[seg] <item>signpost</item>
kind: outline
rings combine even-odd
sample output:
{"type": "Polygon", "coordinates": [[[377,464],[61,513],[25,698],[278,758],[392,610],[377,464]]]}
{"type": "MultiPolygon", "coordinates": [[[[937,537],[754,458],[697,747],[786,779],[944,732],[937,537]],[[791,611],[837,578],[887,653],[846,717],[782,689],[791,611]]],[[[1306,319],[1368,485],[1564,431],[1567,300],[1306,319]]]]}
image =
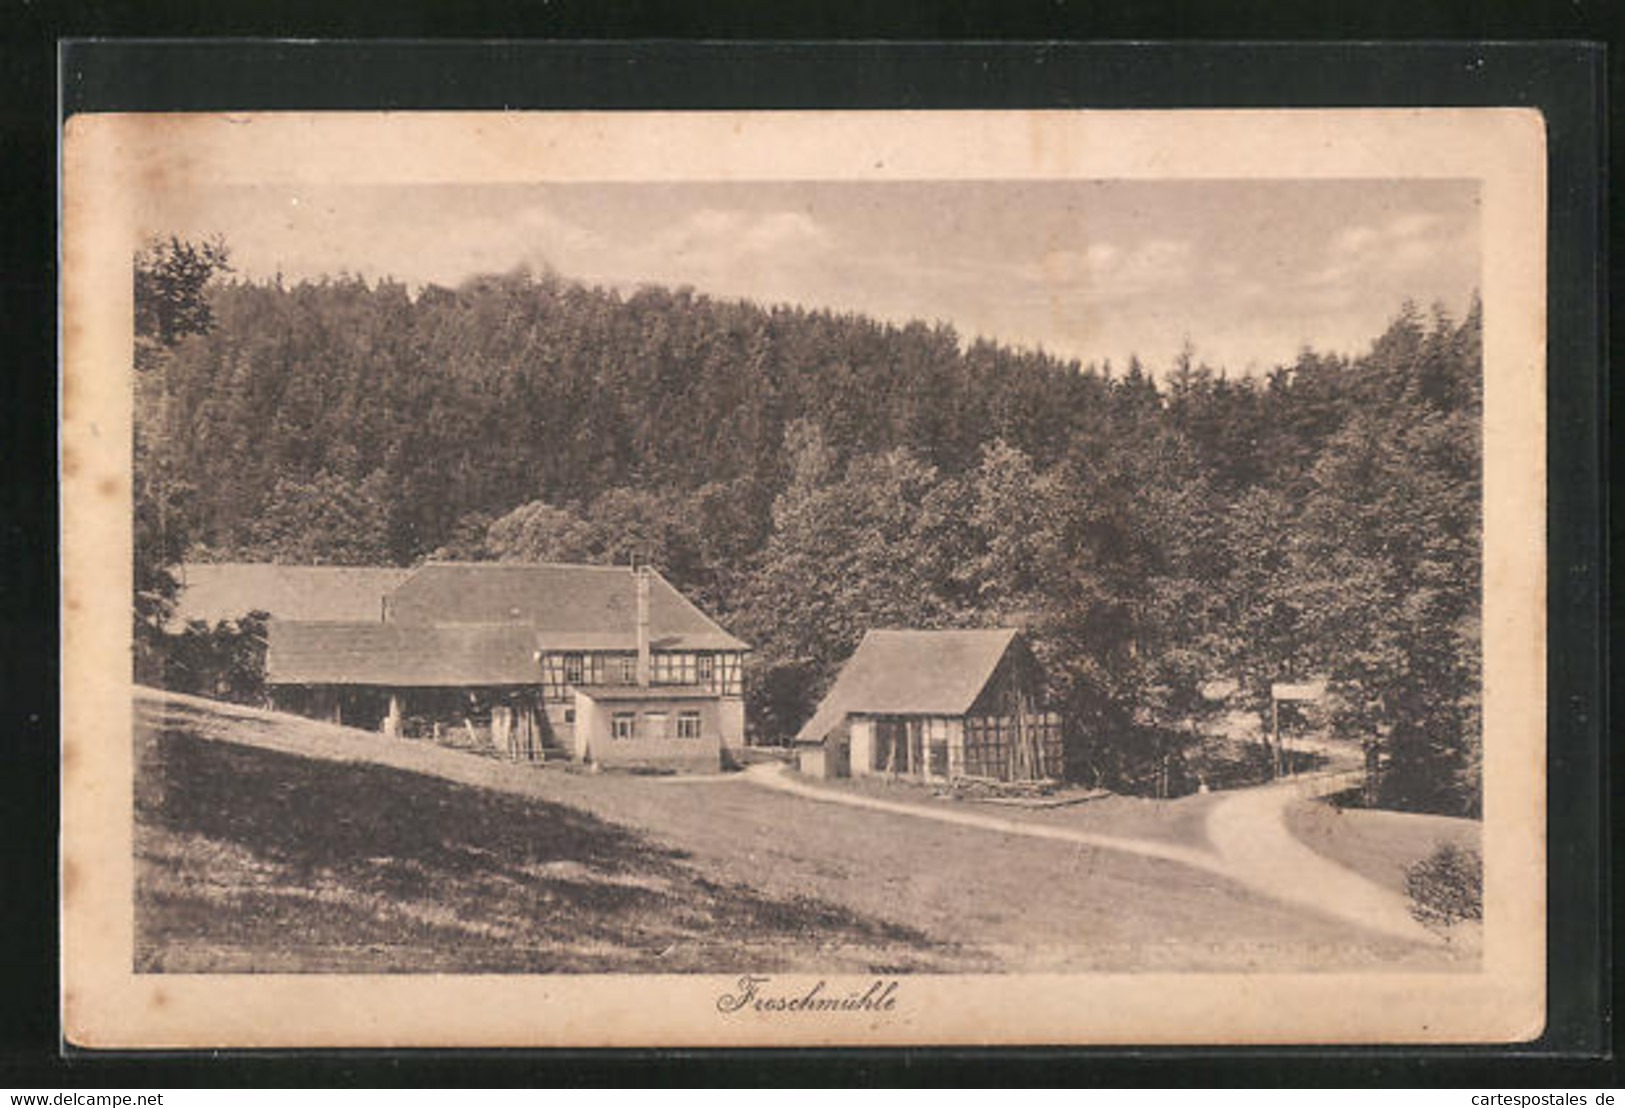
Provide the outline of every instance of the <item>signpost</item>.
{"type": "Polygon", "coordinates": [[[1284,755],[1279,722],[1279,704],[1283,701],[1303,702],[1320,700],[1325,695],[1326,685],[1325,679],[1311,682],[1298,683],[1278,682],[1271,685],[1271,725],[1275,758],[1275,777],[1281,776],[1284,755]]]}

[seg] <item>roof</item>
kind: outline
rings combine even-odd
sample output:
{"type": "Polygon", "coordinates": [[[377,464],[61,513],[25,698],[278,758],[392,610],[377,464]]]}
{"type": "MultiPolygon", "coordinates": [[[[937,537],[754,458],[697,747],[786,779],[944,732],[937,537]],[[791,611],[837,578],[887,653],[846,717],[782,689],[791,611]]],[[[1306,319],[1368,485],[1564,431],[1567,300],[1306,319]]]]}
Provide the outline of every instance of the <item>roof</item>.
{"type": "Polygon", "coordinates": [[[798,741],[818,742],[852,713],[955,716],[968,713],[1019,632],[1013,629],[979,630],[870,630],[864,637],[812,717],[797,734],[798,741]]]}
{"type": "Polygon", "coordinates": [[[195,619],[211,623],[239,619],[253,611],[265,611],[275,619],[375,622],[382,620],[382,598],[411,574],[410,570],[391,567],[296,566],[257,563],[183,563],[177,573],[181,588],[171,620],[177,627],[195,619]]]}
{"type": "Polygon", "coordinates": [[[574,686],[576,692],[583,694],[598,702],[612,702],[662,700],[695,700],[720,699],[720,694],[710,688],[692,686],[653,685],[649,686],[629,685],[601,685],[583,686],[574,686]]]}
{"type": "MultiPolygon", "coordinates": [[[[636,594],[633,573],[626,567],[531,563],[427,563],[398,585],[389,600],[389,620],[401,624],[429,624],[523,622],[535,627],[539,647],[550,650],[636,650],[636,594]]],[[[710,619],[656,572],[650,572],[650,645],[652,649],[745,650],[750,648],[710,619]]]]}
{"type": "Polygon", "coordinates": [[[277,620],[268,624],[267,683],[274,684],[374,685],[391,687],[480,686],[535,684],[541,681],[533,630],[520,624],[413,626],[375,622],[321,622],[277,620]]]}

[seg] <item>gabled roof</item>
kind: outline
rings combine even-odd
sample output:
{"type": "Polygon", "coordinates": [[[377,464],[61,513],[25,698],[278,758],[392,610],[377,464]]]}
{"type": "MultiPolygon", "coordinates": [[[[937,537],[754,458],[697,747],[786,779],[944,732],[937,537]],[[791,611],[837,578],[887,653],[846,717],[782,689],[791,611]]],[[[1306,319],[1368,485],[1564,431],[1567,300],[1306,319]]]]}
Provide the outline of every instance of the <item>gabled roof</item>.
{"type": "Polygon", "coordinates": [[[383,597],[409,576],[410,570],[391,567],[296,566],[259,563],[185,563],[178,567],[177,577],[182,586],[171,621],[177,628],[194,619],[211,623],[239,619],[252,611],[266,611],[275,619],[346,621],[381,621],[383,597]]]}
{"type": "MultiPolygon", "coordinates": [[[[549,650],[636,650],[636,596],[634,575],[629,568],[545,563],[427,563],[401,582],[389,598],[389,621],[400,624],[435,624],[521,622],[534,626],[540,647],[549,650]]],[[[745,650],[749,646],[732,636],[691,603],[657,573],[650,572],[650,644],[653,649],[745,650]]]]}
{"type": "Polygon", "coordinates": [[[953,716],[968,713],[1018,634],[1014,629],[981,630],[872,630],[867,633],[810,720],[799,730],[798,741],[820,741],[851,713],[953,716]]]}
{"type": "Polygon", "coordinates": [[[534,631],[521,624],[412,626],[377,622],[335,622],[273,621],[268,625],[267,682],[271,684],[375,685],[396,687],[481,686],[535,684],[541,681],[534,631]]]}

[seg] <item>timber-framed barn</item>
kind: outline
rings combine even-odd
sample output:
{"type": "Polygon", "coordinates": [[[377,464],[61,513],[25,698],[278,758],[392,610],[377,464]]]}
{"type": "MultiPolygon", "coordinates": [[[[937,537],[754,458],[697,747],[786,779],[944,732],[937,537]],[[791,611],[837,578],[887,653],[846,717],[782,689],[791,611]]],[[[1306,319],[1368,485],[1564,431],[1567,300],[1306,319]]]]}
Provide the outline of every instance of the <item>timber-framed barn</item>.
{"type": "Polygon", "coordinates": [[[1042,674],[1022,635],[1014,629],[963,630],[869,630],[819,706],[797,735],[798,763],[805,774],[828,777],[891,775],[941,781],[959,779],[1009,781],[1056,780],[1065,773],[1060,717],[1042,708],[1042,674]]]}

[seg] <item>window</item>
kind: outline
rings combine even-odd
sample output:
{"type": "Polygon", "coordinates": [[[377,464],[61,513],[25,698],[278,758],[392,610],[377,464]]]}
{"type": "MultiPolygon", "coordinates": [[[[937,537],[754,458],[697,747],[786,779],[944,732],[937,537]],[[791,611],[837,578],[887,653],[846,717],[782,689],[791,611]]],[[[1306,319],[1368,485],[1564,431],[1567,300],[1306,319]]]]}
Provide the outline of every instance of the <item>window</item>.
{"type": "Polygon", "coordinates": [[[647,736],[656,739],[662,739],[667,737],[667,712],[645,712],[644,721],[647,736]]]}
{"type": "Polygon", "coordinates": [[[575,710],[572,708],[567,708],[564,712],[564,722],[569,723],[575,723],[575,710]]]}
{"type": "Polygon", "coordinates": [[[617,712],[612,715],[611,726],[611,738],[618,740],[629,740],[635,737],[635,714],[628,712],[617,712]]]}
{"type": "Polygon", "coordinates": [[[683,711],[678,714],[677,727],[677,739],[699,739],[701,735],[701,719],[699,711],[683,711]]]}
{"type": "Polygon", "coordinates": [[[579,684],[583,682],[584,672],[584,658],[581,653],[565,654],[564,665],[564,679],[567,684],[579,684]]]}
{"type": "Polygon", "coordinates": [[[708,684],[712,682],[714,677],[714,656],[709,654],[702,654],[697,657],[697,667],[698,681],[702,684],[708,684]]]}
{"type": "Polygon", "coordinates": [[[696,680],[696,656],[692,654],[657,653],[653,655],[653,682],[659,684],[694,684],[696,680]]]}
{"type": "Polygon", "coordinates": [[[726,696],[741,696],[740,673],[740,657],[738,653],[729,652],[718,656],[719,690],[726,696]]]}
{"type": "Polygon", "coordinates": [[[625,684],[634,684],[637,680],[637,659],[635,655],[627,655],[620,658],[620,681],[625,684]]]}

